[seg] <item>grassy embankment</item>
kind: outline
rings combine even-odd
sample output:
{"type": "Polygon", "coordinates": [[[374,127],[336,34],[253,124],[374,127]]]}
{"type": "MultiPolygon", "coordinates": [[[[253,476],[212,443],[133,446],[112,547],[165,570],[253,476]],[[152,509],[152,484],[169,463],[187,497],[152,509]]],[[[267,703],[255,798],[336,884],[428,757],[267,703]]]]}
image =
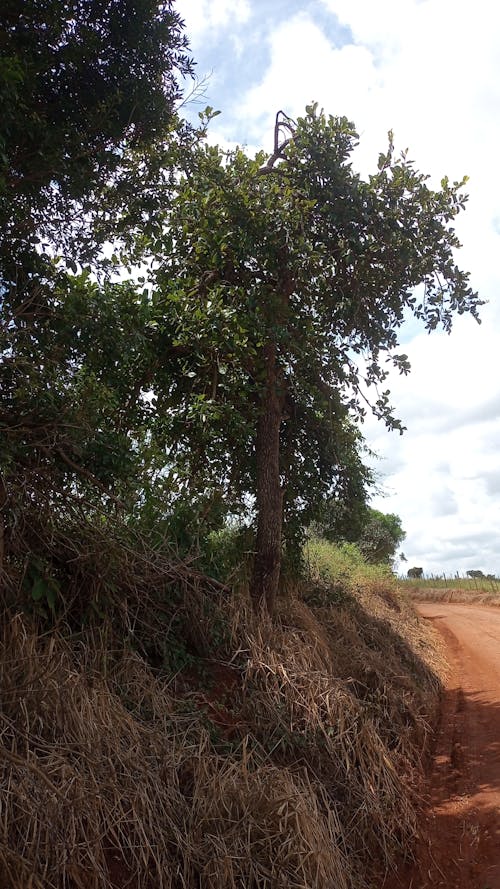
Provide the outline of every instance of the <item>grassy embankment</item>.
{"type": "MultiPolygon", "coordinates": [[[[6,607],[2,618],[0,651],[1,701],[0,777],[2,782],[2,812],[0,834],[0,885],[5,889],[180,887],[187,889],[300,889],[353,889],[374,885],[374,874],[411,849],[417,821],[413,779],[420,769],[438,699],[437,661],[429,629],[418,622],[387,571],[365,566],[352,547],[342,551],[321,541],[308,544],[310,575],[292,597],[281,600],[273,624],[255,619],[243,590],[236,593],[208,586],[200,575],[170,568],[156,557],[134,561],[127,549],[119,564],[101,539],[100,560],[112,578],[117,600],[107,602],[109,617],[72,630],[67,622],[45,632],[37,615],[26,616],[6,607]]],[[[86,571],[83,565],[68,554],[70,570],[86,571]]]]}

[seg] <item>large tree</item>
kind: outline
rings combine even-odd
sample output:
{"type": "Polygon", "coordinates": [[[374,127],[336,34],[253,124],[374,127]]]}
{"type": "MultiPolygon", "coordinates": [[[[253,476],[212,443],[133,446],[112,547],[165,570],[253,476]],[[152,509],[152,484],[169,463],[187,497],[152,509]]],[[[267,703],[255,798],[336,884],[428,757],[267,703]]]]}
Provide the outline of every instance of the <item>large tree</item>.
{"type": "Polygon", "coordinates": [[[153,179],[167,181],[171,170],[158,171],[160,162],[165,165],[164,143],[175,124],[181,78],[192,70],[182,23],[171,0],[4,0],[0,6],[0,455],[0,573],[3,551],[28,524],[22,509],[41,508],[40,499],[50,504],[83,493],[122,495],[138,466],[137,448],[148,405],[140,393],[147,377],[148,351],[147,304],[132,285],[98,287],[88,275],[77,276],[77,263],[96,256],[103,240],[118,229],[151,164],[153,179]],[[107,227],[95,223],[107,207],[107,227]],[[4,525],[8,532],[2,545],[4,525]]]}
{"type": "Polygon", "coordinates": [[[392,141],[380,157],[377,170],[365,180],[354,171],[350,159],[358,140],[353,125],[345,118],[327,117],[312,105],[296,125],[283,116],[277,118],[273,154],[250,159],[239,149],[229,152],[203,143],[196,147],[184,175],[180,176],[176,201],[165,215],[163,236],[152,245],[158,261],[155,306],[163,337],[157,392],[166,424],[178,422],[180,449],[189,447],[191,473],[202,471],[209,461],[218,461],[221,477],[236,478],[241,490],[253,495],[256,514],[256,549],[251,590],[256,606],[265,603],[272,613],[279,585],[284,514],[312,498],[335,490],[356,450],[356,433],[351,418],[364,415],[366,390],[375,390],[370,407],[392,427],[401,427],[390,406],[388,391],[376,388],[386,380],[388,361],[405,374],[409,368],[406,355],[397,353],[398,331],[408,309],[431,330],[441,325],[449,332],[454,312],[470,312],[477,318],[478,298],[455,263],[454,252],[459,244],[451,222],[464,205],[463,182],[449,183],[445,177],[436,191],[406,156],[395,157],[392,141]]]}

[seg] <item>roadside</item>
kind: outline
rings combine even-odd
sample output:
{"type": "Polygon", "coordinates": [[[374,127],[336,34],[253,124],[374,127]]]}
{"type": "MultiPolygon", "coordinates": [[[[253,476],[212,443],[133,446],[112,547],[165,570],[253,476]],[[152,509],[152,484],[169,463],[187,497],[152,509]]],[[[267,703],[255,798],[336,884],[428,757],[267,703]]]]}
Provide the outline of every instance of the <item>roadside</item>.
{"type": "Polygon", "coordinates": [[[426,889],[442,887],[449,889],[500,889],[500,613],[497,608],[438,602],[419,604],[418,609],[422,617],[431,622],[442,636],[450,664],[443,700],[440,728],[428,788],[425,820],[422,824],[416,864],[387,879],[385,889],[426,889]]]}

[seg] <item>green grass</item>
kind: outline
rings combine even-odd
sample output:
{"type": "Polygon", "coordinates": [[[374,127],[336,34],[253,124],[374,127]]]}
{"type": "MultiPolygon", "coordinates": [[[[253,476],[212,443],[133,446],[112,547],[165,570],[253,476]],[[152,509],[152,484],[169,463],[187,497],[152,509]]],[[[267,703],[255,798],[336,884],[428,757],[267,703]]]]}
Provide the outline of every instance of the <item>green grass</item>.
{"type": "Polygon", "coordinates": [[[319,604],[326,598],[325,604],[340,602],[353,593],[362,589],[368,592],[378,592],[383,588],[393,591],[396,587],[411,598],[423,600],[451,600],[464,602],[471,601],[500,604],[500,578],[473,578],[439,575],[417,579],[396,577],[388,565],[368,565],[355,544],[334,544],[323,539],[313,538],[306,543],[304,553],[310,579],[313,585],[305,597],[310,604],[319,604]]]}
{"type": "Polygon", "coordinates": [[[347,595],[362,587],[366,589],[384,587],[390,589],[396,588],[396,579],[389,566],[380,564],[374,565],[368,564],[356,545],[347,543],[335,544],[323,539],[312,538],[306,544],[304,554],[310,578],[314,582],[323,584],[333,591],[347,595]]]}
{"type": "Polygon", "coordinates": [[[399,587],[407,596],[415,601],[424,602],[434,602],[441,601],[467,604],[500,605],[500,578],[466,578],[441,576],[418,579],[400,579],[399,587]]]}
{"type": "Polygon", "coordinates": [[[400,586],[404,589],[413,592],[435,589],[444,590],[454,590],[468,592],[500,593],[500,578],[472,578],[448,577],[443,576],[420,578],[422,579],[411,579],[403,578],[399,580],[400,586]]]}

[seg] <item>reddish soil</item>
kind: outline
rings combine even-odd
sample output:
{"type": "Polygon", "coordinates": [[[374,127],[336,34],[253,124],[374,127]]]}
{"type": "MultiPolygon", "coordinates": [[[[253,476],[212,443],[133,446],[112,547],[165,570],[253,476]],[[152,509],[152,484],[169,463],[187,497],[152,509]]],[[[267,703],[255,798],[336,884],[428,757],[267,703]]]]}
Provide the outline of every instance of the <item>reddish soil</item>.
{"type": "Polygon", "coordinates": [[[440,727],[426,798],[426,810],[416,862],[386,880],[385,889],[494,889],[500,889],[500,608],[436,602],[418,605],[420,615],[432,622],[444,639],[451,668],[446,684],[440,727]]]}

